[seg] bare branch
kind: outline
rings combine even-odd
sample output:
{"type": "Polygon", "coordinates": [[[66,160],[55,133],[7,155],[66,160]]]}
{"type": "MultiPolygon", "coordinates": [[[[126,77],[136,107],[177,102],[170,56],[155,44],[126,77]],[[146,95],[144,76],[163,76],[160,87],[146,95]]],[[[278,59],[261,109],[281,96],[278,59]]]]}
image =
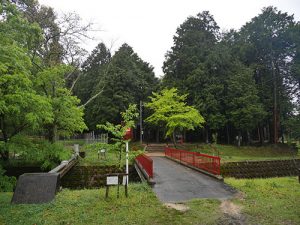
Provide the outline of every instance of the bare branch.
{"type": "Polygon", "coordinates": [[[85,104],[79,106],[81,109],[81,107],[85,107],[87,105],[93,100],[99,96],[104,90],[104,86],[105,87],[104,85],[101,90],[96,94],[89,99],[85,104]]]}

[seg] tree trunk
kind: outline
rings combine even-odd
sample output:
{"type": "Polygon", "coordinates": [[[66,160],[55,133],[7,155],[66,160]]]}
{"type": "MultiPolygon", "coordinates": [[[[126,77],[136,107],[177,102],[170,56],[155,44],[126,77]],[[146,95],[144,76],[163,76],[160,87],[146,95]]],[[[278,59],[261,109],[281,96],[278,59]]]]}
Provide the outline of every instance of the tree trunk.
{"type": "Polygon", "coordinates": [[[252,143],[251,138],[250,132],[247,130],[247,145],[250,145],[252,143]]]}
{"type": "Polygon", "coordinates": [[[57,127],[54,123],[52,126],[51,124],[49,128],[48,129],[48,138],[49,142],[54,143],[56,141],[57,135],[57,127]]]}
{"type": "Polygon", "coordinates": [[[157,128],[156,133],[156,142],[159,143],[159,128],[157,128]]]}
{"type": "MultiPolygon", "coordinates": [[[[278,111],[278,100],[277,91],[278,93],[277,86],[277,78],[275,70],[275,64],[273,58],[273,52],[271,52],[271,63],[272,69],[273,87],[273,123],[273,135],[274,135],[273,139],[273,143],[276,144],[277,144],[278,140],[278,126],[279,122],[278,111]]],[[[272,46],[272,41],[271,43],[271,48],[272,46]]]]}
{"type": "Polygon", "coordinates": [[[238,147],[242,146],[241,145],[241,131],[239,131],[238,134],[238,141],[237,139],[238,143],[238,147]]]}
{"type": "Polygon", "coordinates": [[[281,128],[281,137],[282,141],[281,139],[282,144],[284,144],[284,140],[285,142],[284,137],[284,129],[282,125],[281,128]]]}
{"type": "Polygon", "coordinates": [[[270,142],[270,137],[271,139],[270,131],[270,127],[268,122],[267,125],[267,136],[266,134],[267,138],[269,144],[270,142]]]}
{"type": "Polygon", "coordinates": [[[264,141],[263,129],[262,126],[259,125],[258,129],[259,139],[260,141],[260,145],[263,145],[264,141]]]}
{"type": "Polygon", "coordinates": [[[227,123],[226,128],[227,142],[228,146],[230,144],[230,140],[229,127],[227,123]]]}
{"type": "Polygon", "coordinates": [[[172,137],[172,141],[174,145],[175,148],[177,148],[176,144],[176,140],[175,131],[173,131],[172,137]]]}
{"type": "Polygon", "coordinates": [[[209,128],[207,127],[205,128],[206,138],[206,144],[209,144],[209,128]]]}

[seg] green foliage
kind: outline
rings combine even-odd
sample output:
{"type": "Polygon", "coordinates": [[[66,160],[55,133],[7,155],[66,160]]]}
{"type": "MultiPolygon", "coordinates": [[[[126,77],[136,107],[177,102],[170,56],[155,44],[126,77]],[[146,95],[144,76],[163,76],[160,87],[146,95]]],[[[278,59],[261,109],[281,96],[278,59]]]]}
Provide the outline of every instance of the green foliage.
{"type": "Polygon", "coordinates": [[[186,91],[185,87],[186,83],[185,81],[188,75],[199,66],[199,64],[204,62],[210,50],[215,44],[218,38],[219,34],[219,28],[214,19],[212,15],[207,11],[203,11],[202,13],[198,13],[196,17],[190,17],[180,25],[177,29],[176,34],[173,38],[174,42],[174,46],[170,49],[172,50],[166,53],[166,59],[163,66],[163,70],[165,74],[163,82],[168,87],[178,87],[181,91],[186,91]]]}
{"type": "Polygon", "coordinates": [[[246,214],[249,224],[269,224],[275,225],[289,222],[291,224],[300,224],[300,218],[299,216],[300,212],[299,204],[300,192],[299,185],[297,177],[287,177],[283,178],[255,179],[225,179],[225,182],[231,185],[246,194],[240,199],[236,199],[234,202],[242,207],[242,213],[246,214]]]}
{"type": "Polygon", "coordinates": [[[53,120],[51,123],[45,123],[45,127],[48,131],[48,137],[50,141],[54,141],[58,135],[66,136],[67,137],[71,135],[75,132],[81,132],[87,128],[83,120],[83,108],[78,106],[80,102],[78,98],[72,95],[70,91],[65,86],[65,82],[64,78],[65,74],[70,72],[73,69],[69,66],[63,65],[58,65],[46,69],[41,72],[37,74],[36,85],[41,94],[45,95],[49,100],[52,106],[53,120]]]}
{"type": "MultiPolygon", "coordinates": [[[[217,137],[227,136],[227,142],[240,131],[250,131],[257,128],[261,130],[271,125],[274,127],[274,115],[276,115],[277,121],[276,127],[281,127],[281,133],[285,132],[286,122],[297,106],[295,100],[299,94],[299,46],[299,25],[292,16],[282,12],[273,7],[263,8],[262,13],[255,17],[238,31],[232,30],[220,36],[218,26],[211,15],[207,12],[200,13],[195,17],[190,17],[179,26],[174,37],[174,45],[166,55],[163,69],[165,73],[162,81],[163,87],[176,87],[181,91],[189,94],[187,100],[191,104],[203,115],[206,121],[205,127],[207,135],[211,129],[214,133],[223,133],[217,137]],[[277,108],[274,107],[275,96],[277,108]],[[228,134],[224,134],[225,127],[228,134]]],[[[271,137],[274,129],[269,129],[267,136],[271,137]]],[[[265,138],[260,131],[260,141],[265,138]]]]}
{"type": "Polygon", "coordinates": [[[127,129],[135,127],[135,120],[138,116],[137,108],[135,104],[130,104],[128,108],[125,112],[121,112],[122,122],[124,124],[121,124],[115,125],[109,122],[108,122],[104,125],[98,125],[97,128],[106,130],[114,136],[113,140],[118,142],[120,143],[124,143],[123,138],[125,134],[127,129]]]}
{"type": "MultiPolygon", "coordinates": [[[[100,166],[118,166],[123,167],[125,164],[125,160],[124,160],[120,162],[120,147],[118,145],[114,144],[99,143],[95,143],[93,144],[85,145],[83,148],[85,152],[86,153],[85,158],[80,159],[80,165],[89,166],[95,165],[100,166]],[[102,156],[98,157],[98,151],[102,149],[106,149],[106,157],[102,156]]],[[[130,142],[129,149],[129,165],[133,165],[135,157],[143,153],[143,151],[141,150],[137,150],[132,147],[130,142]]],[[[125,154],[124,150],[121,154],[122,154],[121,158],[125,158],[125,154]]]]}
{"type": "Polygon", "coordinates": [[[252,71],[241,64],[237,64],[234,70],[227,81],[227,91],[228,91],[226,104],[227,108],[226,112],[228,115],[228,119],[237,129],[245,131],[248,129],[254,129],[263,119],[266,114],[261,103],[260,103],[257,90],[255,84],[254,80],[252,78],[252,71]]]}
{"type": "Polygon", "coordinates": [[[157,82],[152,67],[141,59],[138,56],[129,45],[123,44],[113,56],[111,57],[108,49],[101,43],[95,49],[84,64],[82,77],[78,81],[73,92],[82,100],[82,103],[86,103],[88,99],[98,96],[85,106],[85,120],[90,130],[95,129],[97,124],[103,124],[107,121],[109,121],[116,124],[121,122],[120,112],[124,111],[129,104],[138,104],[140,100],[145,101],[147,97],[156,88],[157,82]]]}
{"type": "Polygon", "coordinates": [[[204,119],[200,114],[194,107],[186,105],[185,101],[188,95],[179,95],[176,88],[171,89],[165,89],[159,93],[153,93],[154,97],[150,97],[151,101],[145,105],[146,107],[153,110],[153,114],[146,119],[146,123],[147,122],[157,125],[161,124],[166,127],[167,131],[166,132],[166,137],[172,135],[177,129],[181,130],[185,129],[188,130],[192,130],[196,127],[204,123],[204,119]]]}
{"type": "MultiPolygon", "coordinates": [[[[123,138],[129,128],[134,128],[135,126],[135,120],[138,116],[137,108],[135,104],[130,104],[128,108],[125,112],[121,112],[122,122],[122,124],[119,124],[115,125],[107,121],[105,125],[103,124],[97,125],[97,128],[105,130],[114,136],[113,137],[112,139],[115,143],[111,144],[113,146],[106,145],[107,148],[113,150],[118,150],[119,152],[119,166],[121,166],[121,163],[122,153],[124,150],[125,142],[130,140],[124,140],[123,138]]],[[[97,148],[97,143],[96,146],[97,148]]]]}
{"type": "Polygon", "coordinates": [[[71,151],[67,149],[60,143],[51,143],[47,141],[43,140],[33,139],[29,139],[28,137],[20,135],[16,135],[7,145],[10,152],[17,156],[18,160],[26,164],[26,162],[31,163],[37,164],[44,170],[49,170],[60,164],[60,162],[64,160],[68,160],[71,156],[71,151]]]}
{"type": "Polygon", "coordinates": [[[259,97],[264,109],[268,113],[264,123],[272,123],[272,126],[280,127],[289,116],[294,107],[292,102],[295,97],[294,92],[300,88],[293,89],[297,83],[295,77],[297,72],[292,70],[292,65],[297,65],[297,55],[299,51],[297,48],[297,38],[290,37],[297,33],[296,23],[292,15],[282,12],[274,7],[270,6],[263,9],[261,13],[245,25],[242,28],[237,39],[236,45],[239,49],[237,53],[242,61],[254,71],[253,75],[255,79],[259,97]],[[277,125],[274,118],[277,114],[277,125]],[[276,97],[276,105],[275,102],[275,95],[276,97]]]}
{"type": "MultiPolygon", "coordinates": [[[[29,41],[35,38],[34,33],[38,36],[39,29],[37,28],[35,24],[30,24],[25,20],[21,18],[19,13],[14,9],[16,8],[5,1],[5,3],[1,9],[1,15],[5,19],[0,21],[0,107],[0,131],[4,137],[4,141],[8,142],[10,138],[26,129],[37,129],[43,122],[52,122],[52,115],[50,105],[47,98],[44,97],[37,94],[33,87],[31,71],[32,66],[30,58],[30,53],[27,48],[30,44],[29,41]]],[[[8,153],[6,149],[4,154],[2,154],[3,158],[8,158],[8,153]]]]}
{"type": "MultiPolygon", "coordinates": [[[[74,88],[74,92],[81,100],[83,104],[87,102],[91,97],[101,90],[104,84],[103,81],[111,61],[111,54],[109,50],[103,43],[99,43],[96,47],[88,57],[82,66],[82,73],[77,82],[74,88]]],[[[88,117],[91,112],[93,104],[86,105],[86,110],[87,114],[86,117],[88,117]]],[[[89,125],[93,122],[89,120],[87,121],[89,125]]]]}
{"type": "Polygon", "coordinates": [[[2,167],[0,163],[0,192],[12,192],[14,187],[15,187],[16,183],[16,178],[14,177],[9,177],[5,175],[4,176],[5,171],[2,167]]]}

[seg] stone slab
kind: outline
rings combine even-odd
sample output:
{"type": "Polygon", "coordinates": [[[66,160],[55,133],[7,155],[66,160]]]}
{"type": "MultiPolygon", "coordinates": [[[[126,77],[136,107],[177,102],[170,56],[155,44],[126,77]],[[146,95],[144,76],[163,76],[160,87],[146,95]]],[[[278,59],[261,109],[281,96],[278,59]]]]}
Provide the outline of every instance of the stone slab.
{"type": "Polygon", "coordinates": [[[60,177],[59,173],[25,173],[19,177],[15,191],[12,198],[12,203],[17,204],[31,204],[46,203],[52,201],[55,197],[56,192],[59,190],[60,182],[60,177]]]}

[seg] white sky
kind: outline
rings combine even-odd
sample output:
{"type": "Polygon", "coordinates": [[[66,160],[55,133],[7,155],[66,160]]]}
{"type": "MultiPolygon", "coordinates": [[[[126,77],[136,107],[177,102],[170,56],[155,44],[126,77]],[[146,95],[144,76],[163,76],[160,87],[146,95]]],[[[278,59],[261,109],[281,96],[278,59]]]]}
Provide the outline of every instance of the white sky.
{"type": "Polygon", "coordinates": [[[183,23],[188,16],[194,16],[198,13],[207,10],[213,15],[215,20],[222,30],[227,30],[232,28],[238,29],[252,18],[260,13],[262,8],[271,5],[276,6],[279,10],[293,14],[296,20],[300,20],[300,0],[204,0],[107,0],[86,0],[82,1],[70,0],[39,0],[40,4],[51,6],[58,12],[75,12],[80,15],[84,22],[94,22],[97,28],[102,30],[92,34],[96,40],[90,41],[84,47],[90,52],[101,40],[109,47],[113,43],[113,51],[117,50],[124,42],[128,43],[143,60],[150,63],[154,68],[156,76],[163,75],[162,69],[165,53],[170,49],[173,44],[173,36],[178,26],[183,23]]]}

